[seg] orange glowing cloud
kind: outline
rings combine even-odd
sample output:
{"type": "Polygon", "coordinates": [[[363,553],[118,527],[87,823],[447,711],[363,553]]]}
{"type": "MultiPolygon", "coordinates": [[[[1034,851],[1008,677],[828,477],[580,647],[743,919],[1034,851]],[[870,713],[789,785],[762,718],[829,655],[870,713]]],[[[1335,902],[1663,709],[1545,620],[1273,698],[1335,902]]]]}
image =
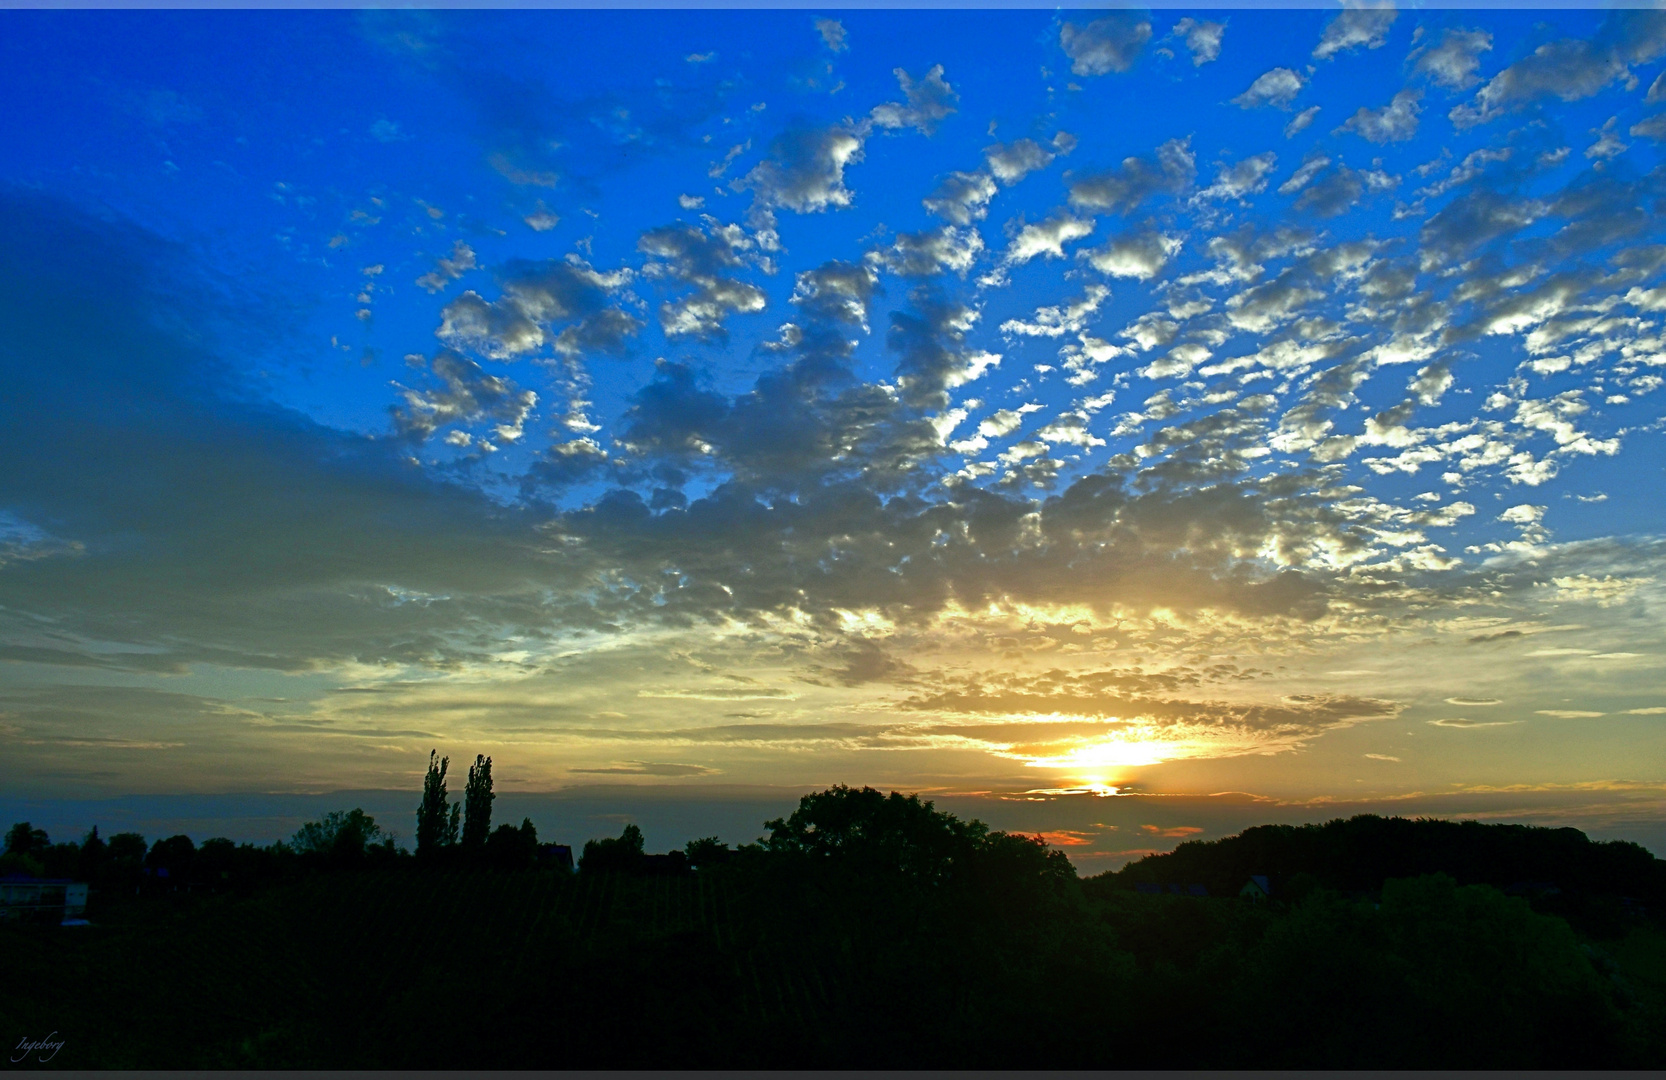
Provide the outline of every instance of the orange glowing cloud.
{"type": "Polygon", "coordinates": [[[1054,830],[1041,832],[1013,834],[1042,841],[1053,847],[1073,847],[1090,845],[1093,841],[1093,834],[1068,830],[1054,830]]]}
{"type": "Polygon", "coordinates": [[[1183,826],[1164,828],[1157,825],[1146,824],[1141,826],[1142,830],[1152,835],[1167,838],[1178,838],[1183,839],[1202,832],[1201,827],[1183,826]]]}

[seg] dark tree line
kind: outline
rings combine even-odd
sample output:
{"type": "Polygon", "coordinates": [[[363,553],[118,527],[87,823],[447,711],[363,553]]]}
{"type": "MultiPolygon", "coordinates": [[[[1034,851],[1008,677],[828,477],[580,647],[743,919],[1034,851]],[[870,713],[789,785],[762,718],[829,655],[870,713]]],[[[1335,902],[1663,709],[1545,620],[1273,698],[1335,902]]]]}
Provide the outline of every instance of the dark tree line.
{"type": "Polygon", "coordinates": [[[1182,842],[1173,852],[1147,857],[1091,881],[1090,889],[1134,889],[1141,885],[1204,885],[1213,896],[1234,896],[1254,874],[1270,881],[1274,903],[1294,903],[1318,888],[1377,900],[1386,880],[1444,873],[1461,885],[1488,885],[1510,894],[1532,897],[1536,907],[1591,927],[1621,919],[1629,906],[1666,908],[1666,864],[1634,842],[1592,840],[1577,829],[1360,815],[1319,824],[1258,826],[1222,840],[1182,842]]]}
{"type": "MultiPolygon", "coordinates": [[[[361,808],[328,812],[319,820],[306,822],[290,839],[262,846],[215,836],[198,844],[186,834],[149,841],[139,833],[126,832],[104,839],[95,825],[80,843],[52,843],[45,831],[23,821],[8,829],[0,859],[0,875],[85,880],[102,902],[110,893],[149,895],[206,890],[247,889],[314,871],[390,866],[410,857],[393,836],[361,808]]],[[[539,849],[536,830],[530,819],[492,829],[492,758],[479,755],[471,768],[461,805],[448,800],[445,780],[449,761],[432,752],[417,816],[417,853],[425,863],[462,861],[503,868],[523,868],[532,865],[539,849]]]]}
{"type": "Polygon", "coordinates": [[[160,895],[197,891],[247,890],[313,871],[383,867],[409,857],[362,808],[327,813],[320,820],[307,822],[288,840],[260,846],[215,836],[198,844],[183,834],[148,841],[141,833],[123,832],[104,839],[95,825],[80,842],[51,843],[46,833],[24,821],[8,830],[5,853],[0,855],[0,875],[19,874],[28,877],[85,881],[92,886],[91,896],[102,905],[121,895],[160,895]]]}
{"type": "MultiPolygon", "coordinates": [[[[765,823],[765,839],[733,848],[712,837],[652,855],[638,826],[585,845],[578,875],[538,863],[498,873],[492,843],[531,828],[489,831],[480,860],[459,839],[422,858],[392,854],[377,824],[361,811],[330,814],[265,850],[223,842],[88,840],[75,850],[201,876],[215,859],[262,858],[290,868],[245,899],[170,893],[166,911],[111,918],[112,934],[29,938],[0,928],[15,996],[0,986],[0,1017],[38,1018],[60,1027],[80,1009],[115,1034],[81,1064],[133,1067],[396,1068],[696,1067],[707,1068],[1657,1068],[1666,1063],[1666,927],[1647,902],[1613,925],[1580,927],[1547,908],[1545,896],[1511,896],[1465,872],[1400,874],[1400,825],[1318,826],[1320,837],[1362,837],[1350,873],[1285,891],[1294,875],[1270,864],[1278,903],[1133,892],[1138,875],[1186,879],[1205,864],[1152,861],[1085,881],[1048,845],[945,813],[915,796],[838,786],[804,796],[793,813],[765,823]],[[424,1008],[435,987],[455,975],[453,951],[410,946],[444,924],[468,952],[470,1009],[424,1008]],[[321,985],[357,996],[356,1023],[343,1026],[336,1001],[308,991],[321,985]],[[166,1002],[128,1023],[133,1001],[166,1002]],[[492,1017],[492,1038],[479,1039],[480,1016],[492,1017]]],[[[1574,844],[1567,835],[1490,833],[1453,833],[1480,864],[1488,842],[1574,844]]],[[[26,824],[13,829],[7,855],[27,858],[59,848],[26,824]]],[[[1233,849],[1229,844],[1182,849],[1190,860],[1233,849]]],[[[435,819],[457,816],[436,784],[435,819]]]]}

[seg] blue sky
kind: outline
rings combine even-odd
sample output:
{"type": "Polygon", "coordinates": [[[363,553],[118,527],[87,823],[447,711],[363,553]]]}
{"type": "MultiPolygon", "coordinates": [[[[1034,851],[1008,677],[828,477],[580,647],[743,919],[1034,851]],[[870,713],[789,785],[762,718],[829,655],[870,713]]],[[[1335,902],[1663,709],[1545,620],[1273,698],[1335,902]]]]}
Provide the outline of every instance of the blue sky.
{"type": "Polygon", "coordinates": [[[617,783],[683,792],[874,783],[952,798],[1054,805],[1075,857],[1104,866],[1179,827],[1066,808],[1111,790],[1198,799],[1199,826],[1223,792],[1268,814],[1437,804],[1620,831],[1656,828],[1661,807],[1660,507],[1666,19],[1651,11],[1350,11],[5,12],[0,96],[33,105],[8,114],[0,190],[5,258],[0,515],[0,737],[27,766],[12,795],[34,799],[412,787],[431,747],[495,755],[502,787],[531,794],[617,783]]]}

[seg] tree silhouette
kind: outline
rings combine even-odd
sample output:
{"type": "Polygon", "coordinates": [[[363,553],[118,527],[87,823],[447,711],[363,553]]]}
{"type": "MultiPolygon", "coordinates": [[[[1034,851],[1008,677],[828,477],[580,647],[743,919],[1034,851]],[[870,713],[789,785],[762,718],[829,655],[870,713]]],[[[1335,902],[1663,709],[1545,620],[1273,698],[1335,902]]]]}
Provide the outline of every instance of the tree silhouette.
{"type": "Polygon", "coordinates": [[[364,856],[367,846],[382,837],[382,829],[359,807],[347,812],[333,811],[324,816],[323,821],[305,823],[294,835],[290,845],[297,853],[327,856],[334,861],[352,861],[364,856]]]}
{"type": "Polygon", "coordinates": [[[30,822],[21,822],[13,825],[8,832],[6,838],[6,852],[10,854],[29,855],[36,855],[44,851],[49,845],[48,834],[43,830],[33,828],[30,822]]]}
{"type": "Polygon", "coordinates": [[[103,867],[108,855],[107,844],[100,838],[98,828],[94,825],[81,844],[80,855],[81,872],[84,877],[95,874],[103,867]]]}
{"type": "Polygon", "coordinates": [[[644,839],[640,829],[634,824],[626,824],[620,837],[588,840],[585,844],[579,862],[579,870],[584,871],[630,871],[638,868],[644,857],[644,839]]]}
{"type": "Polygon", "coordinates": [[[144,859],[149,846],[146,840],[140,833],[116,833],[108,843],[107,854],[110,861],[117,866],[124,869],[137,869],[144,859]]]}
{"type": "Polygon", "coordinates": [[[230,879],[236,867],[237,854],[235,842],[225,836],[206,839],[197,849],[195,870],[199,880],[205,880],[215,884],[230,879]]]}
{"type": "Polygon", "coordinates": [[[483,852],[490,830],[491,809],[494,796],[492,791],[491,758],[477,754],[476,763],[470,768],[464,799],[465,817],[462,832],[462,841],[465,848],[474,853],[483,852]]]}
{"type": "Polygon", "coordinates": [[[1169,853],[1147,857],[1100,877],[1095,888],[1178,882],[1200,882],[1217,894],[1235,894],[1252,874],[1271,876],[1275,899],[1291,900],[1319,885],[1347,893],[1376,892],[1385,880],[1448,872],[1461,884],[1488,883],[1500,888],[1541,883],[1566,893],[1599,891],[1666,903],[1666,873],[1647,850],[1625,841],[1593,841],[1576,829],[1360,815],[1305,825],[1262,825],[1219,840],[1185,842],[1169,853]]]}
{"type": "Polygon", "coordinates": [[[0,874],[21,874],[34,877],[41,876],[46,872],[42,860],[50,846],[48,836],[44,830],[34,829],[29,821],[13,824],[6,836],[6,850],[0,857],[0,874]]]}
{"type": "Polygon", "coordinates": [[[987,845],[988,827],[979,821],[963,821],[920,800],[917,795],[883,794],[869,786],[858,790],[838,784],[826,791],[804,796],[790,818],[765,821],[772,834],[763,844],[770,852],[794,854],[899,874],[923,881],[941,882],[966,863],[971,853],[987,845]]]}
{"type": "Polygon", "coordinates": [[[486,851],[490,862],[494,865],[507,868],[521,868],[530,866],[536,861],[538,846],[536,830],[529,818],[525,818],[519,828],[504,823],[491,833],[486,843],[486,851]]]}
{"type": "Polygon", "coordinates": [[[154,842],[145,858],[145,866],[159,875],[177,879],[188,876],[195,860],[196,848],[189,836],[181,834],[154,842]]]}
{"type": "Polygon", "coordinates": [[[422,799],[417,810],[416,854],[423,857],[433,856],[440,848],[456,842],[458,807],[448,802],[445,780],[449,759],[439,757],[436,750],[431,750],[430,762],[424,783],[422,799]]]}
{"type": "Polygon", "coordinates": [[[734,854],[726,843],[713,836],[690,841],[685,845],[684,853],[691,867],[697,870],[718,865],[725,862],[734,854]]]}

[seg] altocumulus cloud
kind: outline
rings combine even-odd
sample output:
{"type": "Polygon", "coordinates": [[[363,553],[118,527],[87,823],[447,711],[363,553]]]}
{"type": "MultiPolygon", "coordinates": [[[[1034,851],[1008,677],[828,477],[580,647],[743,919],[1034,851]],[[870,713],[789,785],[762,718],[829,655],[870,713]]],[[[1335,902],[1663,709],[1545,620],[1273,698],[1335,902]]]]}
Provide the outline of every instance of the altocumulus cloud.
{"type": "MultiPolygon", "coordinates": [[[[1610,100],[1666,51],[1656,13],[1614,12],[1590,35],[1524,39],[1481,18],[1425,29],[1393,61],[1409,85],[1334,86],[1413,32],[1386,7],[1313,18],[1293,54],[1237,47],[1251,20],[1178,22],[1148,60],[1152,19],[1131,12],[1042,23],[1033,115],[998,115],[981,74],[954,54],[900,56],[834,90],[870,36],[830,20],[800,25],[802,109],[759,81],[736,106],[732,48],[679,49],[661,101],[603,94],[540,126],[535,92],[499,94],[480,155],[516,232],[414,210],[423,233],[353,263],[408,268],[363,334],[382,334],[400,303],[423,303],[422,342],[364,420],[326,422],[263,392],[236,326],[283,338],[282,320],[157,236],[15,188],[0,197],[7,390],[0,476],[1,656],[23,667],[155,681],[231,669],[337,686],[304,703],[218,704],[207,694],[147,699],[146,712],[218,717],[239,739],[305,733],[390,746],[449,730],[587,749],[573,770],[625,777],[733,777],[743,749],[971,751],[1003,762],[1087,762],[1141,739],[1177,759],[1296,750],[1341,728],[1401,718],[1415,695],[1465,713],[1411,716],[1422,736],[1474,744],[1625,720],[1658,696],[1647,684],[1622,703],[1585,692],[1601,664],[1646,671],[1663,551],[1648,534],[1611,538],[1572,485],[1655,435],[1637,412],[1660,387],[1663,252],[1649,214],[1661,197],[1644,115],[1610,100]],[[1106,132],[1113,96],[1146,77],[1194,80],[1218,120],[1106,132]],[[1333,683],[1304,671],[1366,671],[1357,656],[1415,641],[1427,690],[1333,683]],[[604,181],[635,156],[674,186],[623,211],[604,181]],[[1607,141],[1598,155],[1556,145],[1541,117],[1585,100],[1601,112],[1565,126],[1607,141]],[[1556,669],[1557,693],[1491,683],[1494,670],[1556,669]],[[1458,127],[1475,148],[1446,151],[1458,127]]],[[[84,738],[173,746],[172,729],[139,738],[110,725],[114,698],[44,691],[7,700],[7,723],[43,747],[88,716],[84,738]]]]}

